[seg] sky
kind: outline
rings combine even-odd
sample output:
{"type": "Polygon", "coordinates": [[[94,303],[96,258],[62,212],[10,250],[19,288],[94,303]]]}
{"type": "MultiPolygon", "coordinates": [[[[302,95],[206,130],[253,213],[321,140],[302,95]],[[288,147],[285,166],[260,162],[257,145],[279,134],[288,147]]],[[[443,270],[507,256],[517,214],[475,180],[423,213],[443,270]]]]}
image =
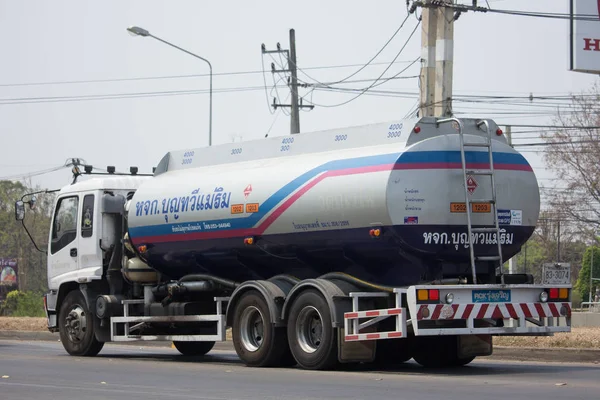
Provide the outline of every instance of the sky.
{"type": "MultiPolygon", "coordinates": [[[[267,106],[276,95],[284,103],[289,93],[282,76],[270,74],[271,62],[280,63],[279,56],[261,55],[261,43],[273,50],[278,42],[287,50],[289,29],[295,28],[299,78],[305,82],[339,80],[351,74],[375,55],[407,17],[406,1],[308,0],[301,2],[231,0],[227,1],[125,1],[121,0],[87,1],[0,0],[0,131],[2,147],[0,179],[13,178],[63,165],[65,160],[76,156],[101,169],[113,164],[121,172],[138,165],[140,172],[149,172],[169,150],[206,146],[208,142],[209,104],[208,64],[151,38],[133,37],[125,29],[133,24],[145,28],[154,35],[208,59],[213,66],[213,145],[289,134],[290,117],[267,106]],[[320,68],[343,65],[352,67],[320,68]],[[272,86],[279,81],[277,92],[272,86]]],[[[461,15],[454,25],[454,95],[565,95],[589,90],[596,76],[569,71],[569,21],[471,12],[461,15]]],[[[370,92],[343,106],[327,107],[349,100],[353,94],[301,88],[300,94],[318,107],[300,113],[300,131],[314,131],[402,119],[414,109],[417,99],[419,66],[418,62],[394,79],[376,88],[405,94],[388,96],[370,92]]],[[[421,27],[398,56],[399,52],[418,22],[411,14],[401,31],[375,61],[340,88],[362,88],[378,77],[397,55],[397,60],[384,75],[392,76],[420,57],[421,27]]],[[[553,108],[509,107],[454,102],[454,110],[462,116],[491,117],[499,124],[552,124],[553,108]]],[[[567,13],[569,0],[488,0],[492,8],[567,13]]],[[[52,189],[68,184],[72,176],[67,168],[31,177],[32,184],[52,189]]],[[[553,178],[538,152],[523,153],[532,164],[542,185],[553,178]]],[[[516,134],[516,142],[535,141],[536,132],[516,134]]]]}

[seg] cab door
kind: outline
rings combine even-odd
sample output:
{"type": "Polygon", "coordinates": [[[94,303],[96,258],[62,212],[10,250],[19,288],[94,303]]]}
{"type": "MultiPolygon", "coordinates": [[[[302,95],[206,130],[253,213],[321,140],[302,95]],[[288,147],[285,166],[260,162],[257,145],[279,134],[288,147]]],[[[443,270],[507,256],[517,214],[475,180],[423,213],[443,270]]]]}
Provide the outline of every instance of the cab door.
{"type": "Polygon", "coordinates": [[[85,192],[80,194],[81,205],[79,213],[80,216],[78,244],[77,248],[78,254],[78,265],[79,273],[78,277],[80,281],[87,281],[95,279],[100,279],[102,276],[102,252],[99,245],[99,227],[96,223],[99,219],[99,202],[96,197],[97,192],[85,192]]]}
{"type": "Polygon", "coordinates": [[[49,287],[52,289],[57,289],[61,282],[71,280],[76,280],[78,271],[78,230],[80,210],[80,199],[78,194],[68,194],[61,197],[57,200],[50,233],[50,240],[48,259],[48,269],[49,287]]]}

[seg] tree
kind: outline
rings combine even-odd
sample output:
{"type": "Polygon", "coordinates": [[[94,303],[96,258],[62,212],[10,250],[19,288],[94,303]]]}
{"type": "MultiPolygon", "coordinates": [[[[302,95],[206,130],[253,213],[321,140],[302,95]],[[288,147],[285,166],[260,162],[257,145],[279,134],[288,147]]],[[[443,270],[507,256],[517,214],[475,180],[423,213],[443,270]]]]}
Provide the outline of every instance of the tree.
{"type": "MultiPolygon", "coordinates": [[[[0,258],[16,258],[18,262],[18,281],[20,290],[46,291],[47,287],[46,264],[46,255],[37,251],[31,242],[20,222],[15,220],[14,207],[15,201],[20,199],[24,194],[42,190],[38,188],[32,188],[22,182],[0,181],[0,258]]],[[[24,222],[35,241],[44,250],[47,246],[48,235],[54,198],[53,194],[39,194],[37,198],[37,204],[33,210],[27,210],[24,222]]]]}
{"type": "MultiPolygon", "coordinates": [[[[590,285],[590,272],[592,264],[592,254],[593,256],[593,279],[600,279],[600,247],[594,246],[586,248],[583,258],[582,268],[579,274],[579,276],[575,285],[575,289],[580,295],[583,301],[589,301],[590,285]]],[[[593,300],[593,296],[596,288],[600,287],[600,280],[594,280],[592,284],[592,302],[593,300]]]]}
{"type": "Polygon", "coordinates": [[[553,208],[560,211],[561,215],[580,223],[580,233],[590,237],[600,230],[600,128],[600,94],[600,86],[596,83],[589,92],[571,96],[571,104],[566,111],[560,111],[554,121],[560,128],[549,134],[542,134],[548,145],[545,150],[544,159],[547,167],[556,173],[557,177],[556,186],[548,189],[548,197],[553,208]]]}

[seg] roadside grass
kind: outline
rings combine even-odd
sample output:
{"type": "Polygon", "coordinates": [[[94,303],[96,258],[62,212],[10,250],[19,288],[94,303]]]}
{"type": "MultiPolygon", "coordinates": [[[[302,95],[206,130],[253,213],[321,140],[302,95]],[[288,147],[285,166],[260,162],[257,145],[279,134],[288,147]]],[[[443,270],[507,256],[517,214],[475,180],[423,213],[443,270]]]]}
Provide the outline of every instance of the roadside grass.
{"type": "MultiPolygon", "coordinates": [[[[493,340],[495,346],[542,348],[585,348],[600,349],[600,328],[572,328],[572,332],[568,333],[558,333],[550,337],[534,336],[494,337],[493,340]]],[[[4,330],[23,331],[47,331],[46,318],[24,317],[0,317],[0,331],[4,330]]],[[[227,339],[231,341],[231,330],[227,329],[227,339]]]]}

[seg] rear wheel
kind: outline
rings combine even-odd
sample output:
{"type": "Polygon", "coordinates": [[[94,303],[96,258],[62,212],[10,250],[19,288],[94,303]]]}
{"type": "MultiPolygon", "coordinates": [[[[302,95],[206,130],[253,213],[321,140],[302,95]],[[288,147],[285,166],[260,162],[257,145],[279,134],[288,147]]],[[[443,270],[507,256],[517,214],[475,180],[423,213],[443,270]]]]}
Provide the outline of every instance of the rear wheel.
{"type": "Polygon", "coordinates": [[[206,354],[211,351],[215,343],[214,341],[208,341],[204,342],[198,341],[190,341],[192,342],[184,341],[174,341],[173,343],[175,347],[182,355],[189,356],[202,356],[206,354]]]}
{"type": "Polygon", "coordinates": [[[313,290],[307,290],[299,295],[293,302],[289,313],[287,329],[291,352],[300,366],[307,369],[329,369],[337,365],[337,341],[328,304],[321,294],[313,290]]]}
{"type": "Polygon", "coordinates": [[[60,306],[58,321],[61,342],[68,353],[75,356],[94,356],[98,354],[103,347],[104,343],[97,340],[95,336],[95,323],[93,315],[90,313],[83,295],[79,290],[74,290],[69,292],[60,306]]]}
{"type": "Polygon", "coordinates": [[[234,347],[239,357],[246,365],[259,367],[280,366],[288,366],[294,364],[288,344],[285,328],[276,328],[273,324],[268,306],[261,294],[254,290],[244,293],[235,307],[232,334],[234,347]]]}

